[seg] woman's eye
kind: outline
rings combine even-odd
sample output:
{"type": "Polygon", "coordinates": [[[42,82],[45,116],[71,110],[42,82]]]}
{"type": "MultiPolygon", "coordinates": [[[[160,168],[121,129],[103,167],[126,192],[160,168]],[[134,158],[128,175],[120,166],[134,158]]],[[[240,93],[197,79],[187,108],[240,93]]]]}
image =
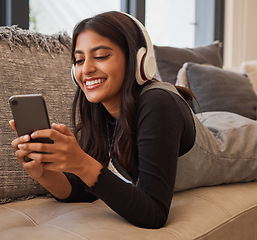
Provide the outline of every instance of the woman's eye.
{"type": "Polygon", "coordinates": [[[95,58],[96,60],[100,60],[107,59],[110,55],[109,53],[108,55],[100,56],[96,56],[95,58]]]}
{"type": "Polygon", "coordinates": [[[83,63],[84,61],[84,59],[78,59],[80,60],[75,60],[75,65],[78,65],[83,63]]]}

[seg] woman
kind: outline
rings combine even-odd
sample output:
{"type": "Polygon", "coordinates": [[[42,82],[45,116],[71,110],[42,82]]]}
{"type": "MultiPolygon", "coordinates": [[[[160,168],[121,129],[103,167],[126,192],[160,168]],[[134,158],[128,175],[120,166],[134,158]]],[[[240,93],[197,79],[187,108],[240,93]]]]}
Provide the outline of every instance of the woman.
{"type": "MultiPolygon", "coordinates": [[[[72,58],[74,65],[74,73],[78,85],[73,108],[74,136],[65,125],[52,124],[52,129],[37,131],[32,134],[17,138],[12,143],[17,158],[29,175],[46,188],[57,200],[66,202],[83,201],[93,201],[100,198],[115,211],[130,222],[138,226],[148,228],[159,228],[164,226],[168,216],[175,185],[176,173],[178,158],[184,156],[190,159],[191,153],[197,150],[196,141],[200,141],[195,133],[197,129],[202,127],[186,103],[173,86],[149,81],[140,86],[135,79],[137,74],[137,50],[146,47],[148,52],[147,40],[136,22],[128,16],[119,12],[107,12],[82,21],[75,27],[72,42],[72,58]],[[28,143],[29,138],[51,138],[55,144],[28,143]],[[23,162],[26,155],[34,160],[30,162],[23,162]],[[37,152],[49,152],[50,154],[34,153],[37,152]],[[80,116],[78,121],[75,116],[80,116]]],[[[11,120],[10,125],[15,131],[15,123],[11,120]]],[[[189,186],[182,186],[180,190],[189,186]]]]}

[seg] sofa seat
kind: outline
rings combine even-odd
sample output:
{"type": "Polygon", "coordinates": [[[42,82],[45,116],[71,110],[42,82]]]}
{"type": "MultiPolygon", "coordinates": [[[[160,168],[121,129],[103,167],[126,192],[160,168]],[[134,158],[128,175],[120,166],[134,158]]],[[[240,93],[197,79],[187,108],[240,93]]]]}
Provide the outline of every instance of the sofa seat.
{"type": "Polygon", "coordinates": [[[114,212],[99,199],[93,203],[61,203],[52,198],[44,198],[40,197],[25,201],[19,201],[6,204],[0,205],[0,240],[11,240],[15,239],[24,240],[48,240],[52,239],[73,240],[85,239],[89,240],[98,239],[151,239],[155,240],[162,239],[182,240],[195,239],[214,239],[252,240],[257,239],[257,182],[253,183],[244,183],[202,188],[176,193],[173,200],[169,217],[165,227],[158,229],[144,229],[136,227],[126,221],[114,212]]]}

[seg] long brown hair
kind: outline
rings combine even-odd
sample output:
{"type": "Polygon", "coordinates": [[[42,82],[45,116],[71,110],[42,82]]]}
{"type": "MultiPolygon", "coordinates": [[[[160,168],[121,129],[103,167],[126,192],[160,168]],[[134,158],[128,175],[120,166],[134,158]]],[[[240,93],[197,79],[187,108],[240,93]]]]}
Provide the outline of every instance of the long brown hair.
{"type": "MultiPolygon", "coordinates": [[[[116,123],[117,124],[113,151],[120,163],[126,170],[130,170],[133,163],[134,157],[136,150],[136,127],[135,123],[137,108],[137,103],[142,86],[137,85],[135,78],[136,68],[136,55],[137,51],[140,47],[145,46],[145,41],[136,24],[127,16],[119,12],[112,11],[100,14],[94,17],[83,20],[76,25],[73,32],[72,43],[72,60],[75,65],[74,52],[77,38],[80,33],[89,29],[94,31],[100,35],[109,39],[119,46],[124,53],[126,60],[126,66],[125,75],[122,88],[122,93],[120,115],[116,123]]],[[[107,167],[109,160],[109,153],[108,133],[106,115],[106,111],[101,103],[92,103],[87,100],[82,90],[78,87],[74,98],[72,114],[74,133],[80,144],[83,150],[107,167]]],[[[185,98],[190,97],[190,93],[184,91],[179,89],[182,94],[186,93],[185,98]]]]}
{"type": "MultiPolygon", "coordinates": [[[[119,46],[124,53],[126,58],[126,65],[125,76],[122,88],[122,94],[120,115],[117,121],[116,133],[114,145],[114,153],[121,164],[125,169],[129,169],[136,149],[134,138],[135,134],[136,102],[140,92],[140,86],[135,82],[136,53],[138,48],[145,45],[144,40],[133,21],[128,17],[121,13],[112,11],[97,15],[95,17],[83,20],[75,26],[72,39],[72,57],[73,63],[75,63],[74,54],[77,38],[80,33],[89,29],[94,31],[103,36],[109,39],[119,46]]],[[[80,144],[83,150],[106,166],[109,160],[108,155],[109,146],[107,141],[102,141],[107,138],[107,125],[104,107],[101,103],[90,103],[86,98],[82,91],[79,87],[76,92],[73,104],[73,124],[75,136],[80,139],[80,144]],[[77,118],[80,119],[78,123],[77,118]]]]}

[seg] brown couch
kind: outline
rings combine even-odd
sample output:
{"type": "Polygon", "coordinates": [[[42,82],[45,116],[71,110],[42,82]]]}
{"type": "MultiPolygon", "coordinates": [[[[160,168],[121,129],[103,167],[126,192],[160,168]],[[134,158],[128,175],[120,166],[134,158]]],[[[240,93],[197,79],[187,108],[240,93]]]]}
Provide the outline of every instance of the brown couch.
{"type": "Polygon", "coordinates": [[[83,239],[172,239],[177,240],[202,239],[250,240],[257,239],[257,183],[241,183],[210,187],[204,187],[175,193],[172,203],[168,220],[164,228],[155,230],[138,228],[127,222],[113,211],[100,200],[90,203],[60,203],[51,198],[44,189],[28,177],[15,158],[10,143],[15,136],[8,124],[11,114],[8,103],[8,98],[13,94],[41,93],[45,97],[51,122],[65,123],[70,127],[70,110],[75,87],[70,78],[70,38],[66,35],[61,33],[54,36],[49,36],[33,33],[13,27],[0,27],[0,66],[1,90],[0,97],[1,103],[0,126],[0,159],[0,240],[17,239],[23,240],[34,239],[60,239],[64,240],[83,239]]]}

